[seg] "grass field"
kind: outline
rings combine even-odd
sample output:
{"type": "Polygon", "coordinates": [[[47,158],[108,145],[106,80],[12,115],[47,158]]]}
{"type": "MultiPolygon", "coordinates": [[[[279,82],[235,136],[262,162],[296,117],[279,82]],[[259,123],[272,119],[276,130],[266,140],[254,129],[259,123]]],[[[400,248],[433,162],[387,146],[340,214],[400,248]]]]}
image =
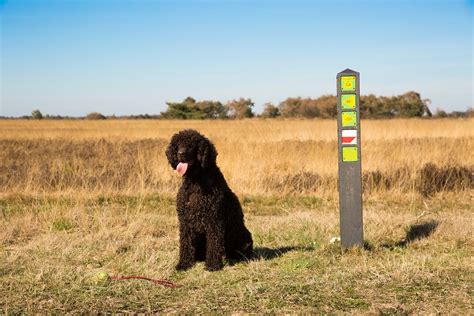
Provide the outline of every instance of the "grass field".
{"type": "Polygon", "coordinates": [[[125,312],[341,312],[395,314],[418,313],[469,314],[474,312],[473,212],[474,120],[397,120],[363,121],[364,221],[366,249],[341,252],[338,244],[329,242],[338,233],[336,123],[328,120],[154,121],[0,121],[0,305],[4,313],[125,312]],[[247,224],[254,237],[255,257],[248,262],[228,263],[222,271],[209,273],[200,264],[187,272],[176,272],[178,235],[174,195],[181,179],[167,166],[163,152],[169,138],[174,132],[187,127],[196,128],[214,141],[219,152],[218,163],[243,205],[247,224]],[[180,287],[168,288],[142,280],[111,281],[97,284],[94,277],[102,271],[112,275],[140,275],[174,281],[180,287]]]}
{"type": "MultiPolygon", "coordinates": [[[[1,121],[0,126],[0,185],[7,192],[30,194],[56,193],[73,195],[84,194],[139,194],[160,193],[170,195],[176,192],[180,179],[166,163],[164,151],[170,136],[180,129],[193,127],[207,135],[216,145],[219,153],[218,163],[232,188],[239,195],[335,194],[337,185],[337,143],[336,122],[331,120],[265,120],[219,121],[79,121],[1,121]]],[[[467,188],[472,184],[472,175],[474,140],[474,119],[461,120],[370,120],[362,123],[363,159],[364,182],[367,190],[406,193],[423,189],[427,180],[430,187],[433,181],[429,176],[436,175],[440,179],[434,188],[438,191],[467,188]],[[430,162],[439,169],[423,173],[422,169],[430,162]]]]}

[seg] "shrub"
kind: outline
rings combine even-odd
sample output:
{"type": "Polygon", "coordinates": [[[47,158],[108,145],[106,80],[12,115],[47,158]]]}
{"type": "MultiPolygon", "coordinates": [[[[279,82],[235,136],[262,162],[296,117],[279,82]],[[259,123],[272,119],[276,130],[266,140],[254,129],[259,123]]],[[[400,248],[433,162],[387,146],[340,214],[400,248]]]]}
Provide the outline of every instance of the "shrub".
{"type": "Polygon", "coordinates": [[[458,166],[454,166],[438,167],[432,163],[428,163],[418,172],[418,182],[417,187],[418,191],[422,196],[427,197],[431,196],[438,192],[449,191],[453,191],[467,189],[472,189],[474,185],[474,171],[472,167],[458,166]]]}
{"type": "Polygon", "coordinates": [[[333,95],[324,95],[316,99],[296,97],[298,98],[288,98],[280,103],[279,107],[282,117],[297,117],[312,118],[316,117],[329,118],[335,118],[337,114],[337,98],[333,95]]]}
{"type": "Polygon", "coordinates": [[[268,118],[273,118],[277,117],[281,115],[280,110],[279,108],[271,103],[266,103],[265,106],[264,110],[262,113],[261,117],[268,118]]]}
{"type": "Polygon", "coordinates": [[[92,112],[86,115],[88,116],[84,117],[89,120],[102,120],[106,119],[106,117],[100,113],[96,112],[92,112]]]}
{"type": "Polygon", "coordinates": [[[42,113],[37,109],[36,109],[32,111],[31,116],[32,119],[42,119],[43,117],[42,113]]]}
{"type": "Polygon", "coordinates": [[[447,112],[443,110],[438,108],[436,111],[434,116],[440,118],[444,118],[448,117],[448,116],[447,112]]]}
{"type": "Polygon", "coordinates": [[[226,107],[228,110],[228,116],[231,118],[238,118],[236,119],[249,118],[254,117],[254,112],[253,114],[252,108],[255,104],[249,99],[239,98],[241,99],[229,101],[226,105],[226,107]]]}
{"type": "Polygon", "coordinates": [[[228,110],[221,102],[217,101],[201,101],[197,102],[193,97],[188,97],[180,103],[167,102],[168,107],[167,111],[161,113],[161,118],[170,119],[208,119],[227,118],[227,114],[228,110]]]}

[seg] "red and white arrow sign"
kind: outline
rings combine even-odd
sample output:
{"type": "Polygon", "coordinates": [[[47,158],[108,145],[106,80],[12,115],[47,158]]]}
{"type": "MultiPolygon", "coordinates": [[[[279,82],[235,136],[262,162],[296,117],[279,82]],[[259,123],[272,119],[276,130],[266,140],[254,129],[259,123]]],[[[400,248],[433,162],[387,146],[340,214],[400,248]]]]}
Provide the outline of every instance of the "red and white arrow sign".
{"type": "Polygon", "coordinates": [[[342,130],[342,144],[357,144],[357,130],[342,130]]]}

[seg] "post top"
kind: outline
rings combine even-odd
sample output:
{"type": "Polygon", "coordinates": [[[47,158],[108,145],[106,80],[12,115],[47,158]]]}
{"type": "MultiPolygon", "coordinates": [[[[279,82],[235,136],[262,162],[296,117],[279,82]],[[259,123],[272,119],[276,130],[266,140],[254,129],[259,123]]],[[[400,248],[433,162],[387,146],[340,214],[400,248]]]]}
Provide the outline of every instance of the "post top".
{"type": "Polygon", "coordinates": [[[359,74],[359,72],[352,70],[348,68],[338,73],[337,76],[338,77],[345,75],[353,75],[358,76],[359,74]]]}

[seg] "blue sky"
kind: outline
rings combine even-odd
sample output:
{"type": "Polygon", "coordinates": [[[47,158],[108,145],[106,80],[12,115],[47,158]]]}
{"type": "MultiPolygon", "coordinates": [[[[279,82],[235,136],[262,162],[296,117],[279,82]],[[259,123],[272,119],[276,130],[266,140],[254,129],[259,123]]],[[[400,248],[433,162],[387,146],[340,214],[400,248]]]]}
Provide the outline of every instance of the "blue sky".
{"type": "Polygon", "coordinates": [[[473,1],[341,1],[256,0],[252,1],[200,1],[90,0],[86,1],[14,0],[0,1],[1,89],[0,115],[9,116],[29,115],[33,109],[39,108],[43,113],[78,116],[94,111],[116,115],[150,113],[158,113],[166,109],[165,101],[180,101],[186,97],[226,101],[241,97],[253,98],[258,113],[266,102],[278,103],[290,96],[317,97],[323,94],[335,94],[335,77],[338,71],[350,68],[361,72],[361,94],[395,95],[414,90],[432,101],[432,111],[439,107],[449,111],[466,109],[473,106],[473,1]]]}

